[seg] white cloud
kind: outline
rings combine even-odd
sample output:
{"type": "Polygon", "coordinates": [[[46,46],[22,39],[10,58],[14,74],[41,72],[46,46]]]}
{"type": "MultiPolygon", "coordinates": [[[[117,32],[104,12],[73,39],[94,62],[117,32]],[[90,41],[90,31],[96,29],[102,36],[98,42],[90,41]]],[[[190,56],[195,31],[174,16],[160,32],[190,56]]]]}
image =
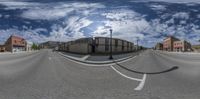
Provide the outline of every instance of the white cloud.
{"type": "Polygon", "coordinates": [[[91,11],[95,11],[93,10],[99,8],[104,8],[104,5],[97,3],[83,3],[79,2],[73,3],[59,2],[55,3],[44,3],[26,2],[18,2],[12,1],[14,2],[0,2],[0,4],[7,6],[5,9],[25,9],[21,16],[24,18],[32,19],[35,20],[39,19],[44,20],[55,20],[64,17],[71,12],[75,12],[77,14],[89,15],[91,11]]]}
{"type": "Polygon", "coordinates": [[[198,18],[200,19],[200,14],[198,14],[197,17],[198,18]]]}
{"type": "Polygon", "coordinates": [[[4,15],[4,18],[9,18],[11,16],[9,15],[4,15]]]}
{"type": "Polygon", "coordinates": [[[5,9],[9,10],[18,9],[31,9],[32,8],[41,6],[41,4],[39,3],[30,2],[16,1],[3,1],[5,2],[0,1],[0,4],[7,6],[5,9]]]}
{"type": "Polygon", "coordinates": [[[174,18],[178,18],[181,19],[179,18],[184,19],[189,19],[189,13],[183,12],[179,12],[177,14],[176,12],[173,16],[174,18]]]}
{"type": "Polygon", "coordinates": [[[92,11],[95,9],[99,8],[104,7],[103,5],[96,3],[88,3],[90,4],[84,3],[68,3],[62,4],[58,3],[60,4],[51,4],[47,6],[51,6],[49,7],[45,7],[46,5],[44,6],[43,4],[41,7],[35,8],[30,9],[26,11],[22,14],[22,17],[32,19],[36,19],[49,20],[53,20],[58,19],[63,17],[67,17],[68,14],[73,13],[79,14],[82,15],[87,15],[92,11]]]}
{"type": "Polygon", "coordinates": [[[34,29],[30,29],[19,31],[21,30],[15,29],[9,28],[11,29],[0,30],[0,36],[1,34],[0,39],[0,41],[2,44],[7,40],[9,36],[13,34],[14,35],[20,36],[26,39],[27,40],[37,43],[39,43],[43,41],[45,41],[43,40],[47,37],[45,35],[41,35],[40,32],[43,31],[47,31],[47,30],[43,28],[34,29]]]}
{"type": "Polygon", "coordinates": [[[75,39],[83,37],[85,37],[84,34],[83,30],[82,32],[81,29],[86,27],[93,23],[92,21],[86,18],[81,18],[77,16],[74,16],[69,18],[64,22],[64,26],[61,26],[56,24],[52,26],[52,32],[50,32],[50,37],[48,39],[54,40],[58,39],[63,41],[72,40],[70,39],[75,39]]]}
{"type": "Polygon", "coordinates": [[[117,10],[113,10],[107,13],[103,13],[102,16],[104,16],[109,19],[121,21],[127,20],[135,18],[139,18],[139,14],[131,10],[128,10],[123,9],[116,11],[117,10]]]}
{"type": "Polygon", "coordinates": [[[150,5],[151,9],[156,10],[166,10],[165,6],[161,5],[150,5]]]}
{"type": "Polygon", "coordinates": [[[159,1],[164,2],[177,3],[200,3],[200,0],[142,0],[145,1],[159,1]]]}
{"type": "Polygon", "coordinates": [[[95,32],[91,35],[96,36],[106,36],[108,37],[110,33],[109,32],[109,27],[112,27],[113,31],[113,36],[119,38],[121,38],[132,41],[133,43],[136,39],[136,37],[140,37],[138,38],[142,39],[144,38],[144,34],[140,33],[142,32],[147,28],[149,27],[149,23],[144,19],[137,13],[131,10],[127,10],[129,9],[125,10],[114,10],[108,13],[101,14],[107,18],[107,20],[102,23],[106,24],[103,26],[99,26],[95,32]]]}
{"type": "MultiPolygon", "coordinates": [[[[195,24],[190,24],[193,26],[191,34],[186,34],[189,32],[184,27],[178,26],[173,25],[176,18],[181,19],[185,19],[180,22],[182,24],[186,24],[186,20],[190,18],[189,13],[185,12],[179,12],[171,15],[171,12],[161,15],[161,19],[169,19],[165,22],[160,23],[160,19],[155,19],[148,22],[145,20],[144,16],[134,11],[128,7],[113,7],[110,9],[99,3],[83,3],[79,2],[73,3],[72,2],[48,3],[22,2],[18,2],[12,1],[14,2],[0,2],[0,4],[7,6],[5,9],[22,9],[21,17],[34,20],[38,22],[44,20],[56,20],[61,18],[65,18],[62,24],[58,23],[52,23],[51,30],[47,30],[42,28],[34,29],[23,26],[24,31],[19,31],[17,26],[12,29],[4,30],[0,30],[1,35],[0,39],[4,37],[4,38],[12,33],[16,33],[32,41],[42,41],[53,40],[66,41],[79,38],[84,37],[88,34],[84,29],[85,28],[89,29],[91,24],[92,25],[92,36],[104,36],[109,37],[109,30],[111,26],[113,30],[113,36],[119,38],[125,39],[134,42],[136,41],[136,37],[140,37],[140,43],[147,46],[151,46],[157,42],[162,41],[163,37],[159,35],[175,35],[183,39],[187,39],[192,41],[192,43],[196,43],[196,39],[200,37],[200,31],[195,24]],[[49,36],[45,36],[39,32],[49,32],[50,34],[49,36]],[[100,19],[92,19],[94,14],[96,18],[100,16],[100,19]],[[99,8],[104,8],[102,12],[97,10],[99,8]],[[169,22],[173,26],[168,26],[169,22]],[[193,38],[189,38],[188,36],[193,36],[193,38]],[[100,20],[100,22],[95,23],[95,22],[100,20]]],[[[166,6],[162,5],[150,5],[150,9],[162,11],[166,9],[166,6]]],[[[196,16],[200,19],[200,14],[196,16]]],[[[176,2],[179,0],[170,0],[176,2]]],[[[31,24],[27,20],[27,24],[31,24]]],[[[165,1],[163,0],[156,0],[159,1],[165,1]]]]}
{"type": "Polygon", "coordinates": [[[188,36],[189,34],[187,33],[194,34],[198,37],[200,36],[199,29],[193,24],[191,24],[192,27],[196,27],[192,30],[194,31],[188,31],[190,30],[186,28],[181,26],[182,25],[174,26],[176,25],[169,26],[166,24],[170,23],[174,24],[174,20],[175,18],[182,19],[181,24],[186,24],[186,21],[183,21],[190,18],[189,13],[184,12],[180,12],[173,14],[175,15],[169,14],[165,14],[165,16],[162,16],[163,18],[172,16],[172,18],[165,22],[160,23],[160,19],[155,19],[151,21],[147,22],[141,15],[137,13],[132,10],[127,10],[129,9],[121,11],[119,10],[114,10],[107,13],[102,14],[102,16],[105,16],[107,20],[103,21],[104,25],[98,27],[94,32],[92,35],[95,36],[104,36],[108,37],[110,35],[109,30],[110,27],[112,27],[113,31],[113,36],[115,37],[125,39],[134,42],[136,41],[136,37],[139,37],[140,39],[140,44],[151,47],[152,45],[153,47],[155,43],[160,42],[168,35],[173,35],[178,37],[178,38],[187,40],[194,44],[198,43],[194,40],[197,38],[192,37],[192,38],[188,36]]]}
{"type": "Polygon", "coordinates": [[[51,20],[58,19],[64,17],[65,17],[68,12],[72,11],[72,9],[66,9],[64,12],[63,9],[42,9],[38,8],[40,9],[35,9],[31,10],[33,9],[24,12],[21,16],[25,18],[36,20],[38,19],[45,20],[51,20]]]}

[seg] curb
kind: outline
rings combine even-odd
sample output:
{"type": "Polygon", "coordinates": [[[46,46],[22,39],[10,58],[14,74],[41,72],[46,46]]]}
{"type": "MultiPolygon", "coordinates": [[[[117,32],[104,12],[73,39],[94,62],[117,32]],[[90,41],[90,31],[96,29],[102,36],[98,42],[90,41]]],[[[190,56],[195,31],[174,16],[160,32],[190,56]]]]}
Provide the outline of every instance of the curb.
{"type": "Polygon", "coordinates": [[[24,51],[20,52],[0,52],[0,55],[13,54],[17,54],[30,53],[39,52],[37,51],[24,51]]]}
{"type": "Polygon", "coordinates": [[[76,61],[87,64],[93,64],[98,65],[109,64],[117,62],[120,62],[134,57],[135,56],[130,56],[123,58],[115,60],[107,61],[89,61],[87,60],[83,61],[77,58],[71,56],[65,55],[60,52],[58,52],[60,55],[72,60],[76,61]]]}

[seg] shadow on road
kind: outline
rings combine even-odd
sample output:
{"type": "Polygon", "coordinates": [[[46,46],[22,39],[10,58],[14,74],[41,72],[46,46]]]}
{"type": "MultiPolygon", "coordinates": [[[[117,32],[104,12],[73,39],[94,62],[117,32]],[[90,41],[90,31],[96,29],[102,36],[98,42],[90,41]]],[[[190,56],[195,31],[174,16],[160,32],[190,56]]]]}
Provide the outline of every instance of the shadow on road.
{"type": "Polygon", "coordinates": [[[178,66],[174,66],[166,70],[161,71],[157,72],[144,72],[133,70],[132,70],[114,61],[114,63],[116,63],[116,65],[128,71],[133,72],[139,74],[152,74],[150,75],[155,74],[160,74],[170,72],[175,70],[179,68],[178,66]]]}

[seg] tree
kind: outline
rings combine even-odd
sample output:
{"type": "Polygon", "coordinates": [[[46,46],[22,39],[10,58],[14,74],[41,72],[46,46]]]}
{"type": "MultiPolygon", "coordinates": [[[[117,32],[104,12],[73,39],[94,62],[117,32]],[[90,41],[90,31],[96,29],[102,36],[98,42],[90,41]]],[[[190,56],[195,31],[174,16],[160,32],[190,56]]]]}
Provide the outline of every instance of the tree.
{"type": "Polygon", "coordinates": [[[38,50],[39,48],[37,44],[33,43],[32,48],[34,50],[38,50]]]}

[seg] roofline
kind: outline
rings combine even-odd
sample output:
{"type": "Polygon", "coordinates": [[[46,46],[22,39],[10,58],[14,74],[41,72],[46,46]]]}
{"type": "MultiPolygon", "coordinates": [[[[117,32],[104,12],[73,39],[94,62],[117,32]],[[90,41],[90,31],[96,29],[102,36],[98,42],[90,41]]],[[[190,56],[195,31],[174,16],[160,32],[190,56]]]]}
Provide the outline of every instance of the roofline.
{"type": "Polygon", "coordinates": [[[173,36],[168,36],[163,40],[169,39],[167,38],[172,38],[176,39],[180,40],[179,39],[173,36]]]}
{"type": "Polygon", "coordinates": [[[19,36],[13,35],[11,35],[10,38],[13,37],[14,37],[25,40],[24,38],[19,36]]]}

